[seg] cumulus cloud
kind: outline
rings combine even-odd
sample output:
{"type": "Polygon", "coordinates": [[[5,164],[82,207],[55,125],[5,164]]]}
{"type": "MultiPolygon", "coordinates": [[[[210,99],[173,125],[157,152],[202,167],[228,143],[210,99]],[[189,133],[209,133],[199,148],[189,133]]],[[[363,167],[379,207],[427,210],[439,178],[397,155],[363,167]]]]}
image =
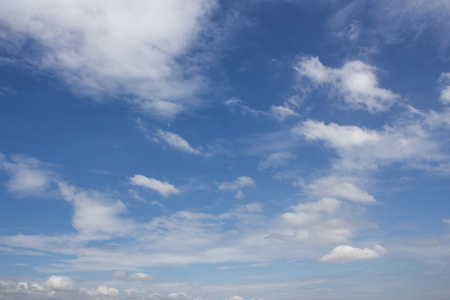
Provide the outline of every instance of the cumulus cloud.
{"type": "Polygon", "coordinates": [[[351,109],[365,109],[373,113],[388,110],[399,96],[391,91],[379,87],[379,83],[375,74],[376,68],[359,61],[351,61],[346,63],[340,68],[331,68],[323,65],[317,57],[302,57],[294,67],[300,77],[304,77],[308,78],[314,83],[318,85],[326,85],[330,87],[341,96],[351,109]]]}
{"type": "Polygon", "coordinates": [[[41,69],[55,71],[75,92],[93,95],[121,96],[145,112],[159,116],[170,117],[191,105],[195,105],[194,95],[204,85],[199,75],[192,71],[194,63],[187,61],[185,54],[201,43],[196,43],[201,34],[207,27],[208,17],[216,5],[215,1],[196,0],[187,2],[183,1],[116,1],[108,3],[98,2],[94,3],[86,0],[64,3],[54,0],[49,1],[39,0],[26,4],[8,0],[3,2],[0,17],[3,29],[2,43],[6,49],[14,49],[17,56],[28,56],[27,47],[33,47],[33,56],[27,62],[41,69]]]}
{"type": "Polygon", "coordinates": [[[145,177],[147,176],[141,175],[135,175],[129,179],[132,185],[139,186],[147,188],[154,190],[166,198],[173,194],[177,194],[180,192],[176,187],[171,184],[167,182],[162,182],[156,179],[145,177]]]}
{"type": "Polygon", "coordinates": [[[326,196],[339,198],[349,200],[356,203],[376,203],[375,198],[366,191],[362,189],[356,184],[352,182],[357,180],[354,178],[347,178],[337,175],[332,176],[327,176],[320,178],[305,186],[306,190],[313,195],[318,196],[326,196]]]}
{"type": "Polygon", "coordinates": [[[60,191],[65,200],[73,204],[74,208],[74,215],[72,219],[72,225],[85,239],[107,239],[113,236],[126,236],[130,234],[135,225],[133,221],[123,218],[120,215],[126,212],[126,206],[120,201],[111,201],[108,196],[95,191],[77,191],[74,187],[60,182],[60,191]]]}
{"type": "Polygon", "coordinates": [[[159,130],[157,134],[162,139],[168,144],[172,147],[180,151],[192,154],[198,155],[202,153],[198,150],[189,145],[189,143],[183,138],[179,135],[171,132],[159,130]]]}
{"type": "Polygon", "coordinates": [[[69,277],[65,276],[51,276],[44,284],[45,287],[52,290],[59,290],[72,291],[76,290],[78,287],[78,283],[69,277]]]}
{"type": "Polygon", "coordinates": [[[342,202],[336,199],[326,197],[316,201],[301,203],[292,207],[292,211],[284,213],[281,218],[284,223],[292,228],[292,232],[285,232],[273,236],[282,239],[322,244],[347,242],[350,237],[354,235],[351,224],[346,219],[346,215],[340,212],[342,202]]]}
{"type": "Polygon", "coordinates": [[[41,194],[49,188],[53,180],[56,175],[47,169],[43,163],[33,158],[21,155],[13,155],[9,160],[4,155],[0,153],[0,167],[4,169],[11,177],[7,184],[8,191],[23,196],[36,195],[41,194]]]}
{"type": "Polygon", "coordinates": [[[344,245],[340,246],[336,246],[330,253],[320,258],[319,261],[329,263],[344,263],[353,261],[358,260],[364,260],[369,259],[376,258],[386,253],[386,249],[376,244],[373,249],[366,248],[362,249],[344,245]]]}

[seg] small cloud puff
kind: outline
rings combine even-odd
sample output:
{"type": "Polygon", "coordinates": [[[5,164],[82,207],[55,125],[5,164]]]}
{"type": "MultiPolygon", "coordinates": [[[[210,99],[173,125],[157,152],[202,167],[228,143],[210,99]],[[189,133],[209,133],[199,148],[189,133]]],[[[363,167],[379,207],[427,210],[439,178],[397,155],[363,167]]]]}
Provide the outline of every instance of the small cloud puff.
{"type": "Polygon", "coordinates": [[[132,185],[140,186],[154,190],[166,198],[173,194],[177,194],[180,192],[176,187],[171,184],[167,182],[162,182],[156,179],[145,177],[147,176],[137,174],[130,178],[129,179],[132,185]]]}
{"type": "Polygon", "coordinates": [[[255,187],[255,183],[252,178],[251,178],[247,176],[242,176],[237,178],[234,182],[224,182],[219,185],[219,190],[224,190],[237,191],[237,193],[234,197],[238,199],[243,199],[245,195],[244,194],[241,190],[243,188],[247,186],[255,187]]]}
{"type": "Polygon", "coordinates": [[[342,245],[336,247],[328,254],[320,258],[319,261],[327,263],[344,263],[353,261],[358,260],[364,260],[369,259],[376,258],[386,253],[386,249],[376,244],[373,249],[365,248],[364,249],[356,248],[346,245],[342,245]]]}
{"type": "Polygon", "coordinates": [[[127,278],[131,279],[140,280],[156,280],[159,278],[155,276],[150,274],[140,272],[129,275],[125,272],[121,271],[114,271],[111,275],[111,276],[122,279],[127,279],[127,278]]]}
{"type": "Polygon", "coordinates": [[[194,148],[183,138],[179,135],[168,131],[158,130],[157,135],[172,147],[180,151],[192,154],[200,155],[201,153],[200,151],[194,148]]]}

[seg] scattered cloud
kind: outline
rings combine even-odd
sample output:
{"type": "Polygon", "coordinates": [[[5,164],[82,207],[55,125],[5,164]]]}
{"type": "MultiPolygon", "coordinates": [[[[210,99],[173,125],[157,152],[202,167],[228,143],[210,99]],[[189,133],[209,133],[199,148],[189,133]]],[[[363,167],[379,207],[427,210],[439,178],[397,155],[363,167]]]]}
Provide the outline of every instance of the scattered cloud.
{"type": "Polygon", "coordinates": [[[130,182],[132,185],[139,186],[151,189],[157,192],[166,198],[173,194],[177,194],[181,192],[177,188],[171,184],[167,182],[162,182],[156,179],[146,177],[146,176],[137,174],[139,175],[134,175],[133,177],[129,178],[130,182]]]}
{"type": "Polygon", "coordinates": [[[179,135],[171,132],[159,130],[157,134],[162,139],[168,144],[172,147],[180,151],[192,154],[200,155],[202,152],[190,146],[188,142],[183,138],[179,135]]]}
{"type": "Polygon", "coordinates": [[[330,253],[320,258],[319,261],[329,263],[344,263],[353,261],[358,260],[363,260],[376,258],[386,253],[386,249],[376,244],[373,249],[366,248],[362,249],[344,245],[341,246],[336,246],[330,253]]]}
{"type": "Polygon", "coordinates": [[[356,203],[376,203],[375,198],[367,192],[363,190],[356,184],[350,181],[358,181],[354,178],[346,178],[343,176],[335,175],[333,176],[324,176],[303,187],[311,194],[317,196],[323,196],[334,197],[342,199],[349,200],[356,203]]]}
{"type": "Polygon", "coordinates": [[[443,219],[442,221],[447,224],[450,224],[450,219],[443,219]]]}
{"type": "Polygon", "coordinates": [[[289,152],[276,152],[271,154],[266,158],[266,159],[260,162],[258,168],[259,170],[263,170],[269,168],[277,168],[287,163],[293,157],[291,153],[289,152]]]}
{"type": "Polygon", "coordinates": [[[69,277],[65,276],[51,276],[44,284],[44,286],[51,290],[62,290],[71,291],[76,290],[78,287],[78,283],[69,277]]]}
{"type": "Polygon", "coordinates": [[[298,116],[298,115],[295,111],[290,108],[286,106],[280,105],[282,106],[274,106],[274,104],[271,108],[271,112],[272,114],[276,119],[281,121],[289,117],[294,116],[298,116]]]}
{"type": "Polygon", "coordinates": [[[129,278],[139,280],[154,280],[159,279],[155,276],[150,274],[142,273],[134,273],[129,276],[129,278]]]}
{"type": "Polygon", "coordinates": [[[46,167],[46,165],[36,159],[21,155],[13,155],[9,160],[4,155],[0,153],[0,167],[4,170],[11,176],[10,180],[6,184],[9,192],[22,196],[38,195],[47,191],[56,177],[56,174],[50,171],[46,167]]]}
{"type": "Polygon", "coordinates": [[[251,178],[247,176],[242,176],[237,178],[234,182],[222,182],[219,186],[219,190],[230,191],[237,191],[237,194],[234,196],[238,199],[243,199],[245,195],[244,194],[241,190],[243,188],[248,186],[251,187],[255,187],[255,183],[252,178],[251,178]]]}
{"type": "Polygon", "coordinates": [[[375,74],[376,68],[359,61],[351,61],[346,63],[340,68],[331,68],[323,65],[320,61],[318,57],[301,57],[294,67],[300,77],[305,77],[312,81],[315,85],[324,85],[328,86],[339,95],[343,98],[344,102],[352,109],[365,109],[372,113],[387,111],[400,96],[388,90],[379,87],[379,83],[375,74]]]}

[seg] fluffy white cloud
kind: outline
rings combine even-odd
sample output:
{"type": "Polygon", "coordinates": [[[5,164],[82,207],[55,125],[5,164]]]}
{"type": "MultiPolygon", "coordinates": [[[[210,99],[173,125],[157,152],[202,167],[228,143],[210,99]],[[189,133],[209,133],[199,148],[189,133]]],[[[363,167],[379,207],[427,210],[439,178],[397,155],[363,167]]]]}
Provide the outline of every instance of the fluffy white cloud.
{"type": "Polygon", "coordinates": [[[202,153],[198,150],[190,146],[188,142],[183,138],[179,135],[171,132],[159,130],[157,135],[161,138],[168,144],[172,147],[180,151],[198,155],[202,153]]]}
{"type": "Polygon", "coordinates": [[[65,276],[51,276],[44,284],[48,289],[55,290],[61,290],[72,291],[76,290],[78,287],[78,283],[69,277],[65,276]]]}
{"type": "Polygon", "coordinates": [[[54,176],[56,175],[46,169],[43,163],[35,159],[21,155],[14,155],[8,160],[4,155],[0,153],[0,165],[11,177],[7,183],[7,187],[10,192],[13,193],[24,196],[41,194],[47,190],[51,184],[54,176]]]}
{"type": "Polygon", "coordinates": [[[154,190],[159,193],[164,197],[168,197],[173,194],[177,194],[180,192],[176,187],[171,184],[167,182],[162,182],[156,179],[145,177],[147,176],[139,175],[134,175],[133,177],[129,178],[131,184],[147,188],[154,190]]]}
{"type": "Polygon", "coordinates": [[[358,260],[362,260],[376,258],[386,253],[386,249],[376,244],[373,249],[366,248],[362,249],[344,245],[340,246],[336,246],[330,253],[318,259],[323,262],[330,263],[343,263],[358,260]]]}
{"type": "Polygon", "coordinates": [[[431,167],[429,163],[434,162],[445,161],[445,156],[439,148],[438,144],[431,138],[431,134],[421,121],[409,122],[404,122],[392,127],[386,126],[381,130],[376,131],[354,126],[343,126],[332,123],[327,125],[322,122],[308,120],[293,129],[293,133],[304,136],[307,140],[322,140],[329,146],[335,149],[340,156],[340,160],[335,163],[341,168],[352,169],[372,169],[382,165],[388,165],[394,162],[404,162],[420,168],[427,168],[431,167]]]}
{"type": "Polygon", "coordinates": [[[193,63],[186,61],[181,63],[184,54],[200,43],[196,43],[200,33],[205,30],[208,16],[215,6],[215,1],[197,0],[187,2],[175,0],[167,1],[161,0],[145,2],[135,1],[92,2],[87,0],[66,2],[41,0],[25,3],[7,0],[3,1],[0,16],[3,26],[7,28],[2,36],[2,43],[20,54],[26,46],[25,41],[31,40],[34,54],[27,62],[40,68],[55,70],[76,92],[94,95],[121,95],[145,112],[162,116],[172,116],[195,102],[192,96],[201,88],[203,83],[198,74],[191,72],[193,63]]]}
{"type": "Polygon", "coordinates": [[[374,203],[376,202],[375,198],[366,191],[362,190],[358,185],[352,182],[358,180],[355,178],[346,178],[341,175],[336,175],[332,176],[328,176],[322,177],[305,186],[305,189],[310,193],[315,196],[323,196],[334,197],[349,200],[356,203],[374,203]]]}
{"type": "Polygon", "coordinates": [[[62,195],[67,201],[72,203],[74,207],[74,215],[72,220],[72,224],[77,231],[86,239],[107,239],[113,236],[128,236],[133,229],[135,225],[133,221],[122,218],[120,215],[126,211],[126,206],[120,201],[111,201],[108,196],[94,191],[77,191],[74,187],[63,183],[59,183],[60,189],[62,195]]]}
{"type": "Polygon", "coordinates": [[[375,74],[376,68],[359,61],[351,61],[344,64],[341,68],[335,69],[324,66],[317,57],[303,57],[298,62],[295,68],[300,77],[306,77],[316,84],[329,86],[340,95],[341,95],[350,108],[359,109],[366,109],[370,112],[386,111],[394,102],[399,96],[391,91],[379,87],[378,79],[375,74]]]}

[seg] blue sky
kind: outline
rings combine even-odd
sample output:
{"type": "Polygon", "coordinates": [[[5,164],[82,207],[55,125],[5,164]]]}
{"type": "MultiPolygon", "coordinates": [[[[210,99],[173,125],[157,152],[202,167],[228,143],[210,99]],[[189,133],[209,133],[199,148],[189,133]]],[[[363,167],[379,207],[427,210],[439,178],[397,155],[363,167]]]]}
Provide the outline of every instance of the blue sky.
{"type": "Polygon", "coordinates": [[[0,299],[231,299],[449,299],[450,270],[450,51],[450,3],[444,0],[382,1],[111,1],[3,1],[0,10],[0,299]]]}

